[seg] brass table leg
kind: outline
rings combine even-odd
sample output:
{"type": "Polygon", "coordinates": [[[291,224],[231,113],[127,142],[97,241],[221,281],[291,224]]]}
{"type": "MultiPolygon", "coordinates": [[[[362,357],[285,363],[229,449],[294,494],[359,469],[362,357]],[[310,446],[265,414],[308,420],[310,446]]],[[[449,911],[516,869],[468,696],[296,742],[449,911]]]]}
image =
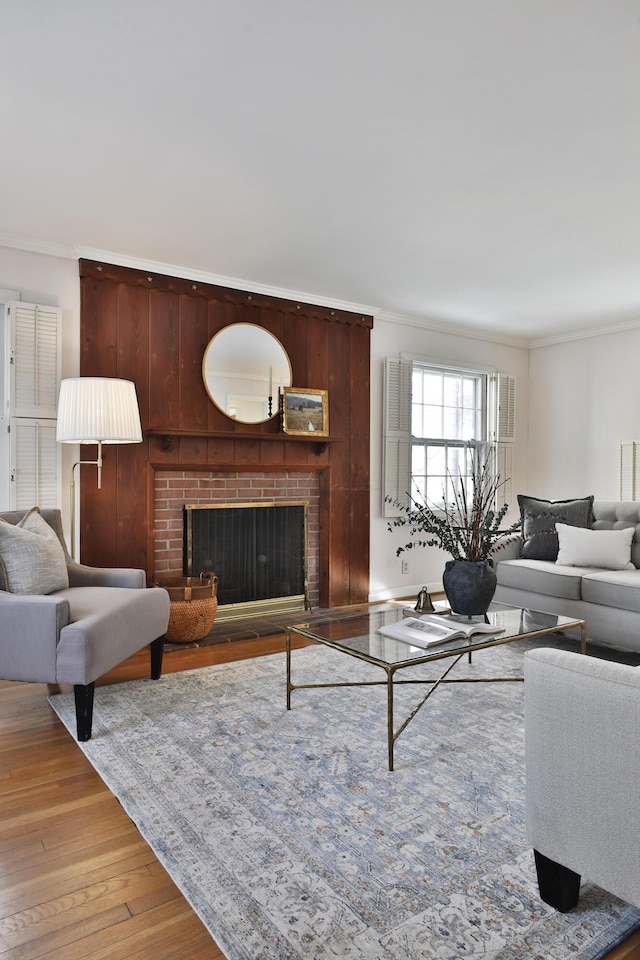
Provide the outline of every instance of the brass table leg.
{"type": "Polygon", "coordinates": [[[286,709],[291,710],[291,692],[292,688],[291,679],[291,630],[289,626],[286,629],[286,709]]]}
{"type": "Polygon", "coordinates": [[[394,720],[393,713],[394,704],[393,699],[394,695],[393,690],[393,672],[389,669],[387,672],[387,715],[388,751],[388,767],[389,771],[393,771],[394,767],[394,745],[395,739],[393,725],[394,720]]]}

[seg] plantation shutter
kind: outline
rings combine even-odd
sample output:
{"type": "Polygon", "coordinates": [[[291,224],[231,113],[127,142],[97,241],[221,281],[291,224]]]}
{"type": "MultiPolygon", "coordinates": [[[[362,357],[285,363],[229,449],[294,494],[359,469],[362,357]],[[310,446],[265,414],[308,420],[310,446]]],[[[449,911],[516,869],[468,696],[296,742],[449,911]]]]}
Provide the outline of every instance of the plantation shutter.
{"type": "Polygon", "coordinates": [[[10,402],[11,415],[15,417],[43,417],[55,420],[59,381],[59,344],[61,309],[18,301],[11,301],[9,312],[11,321],[10,402]]]}
{"type": "Polygon", "coordinates": [[[495,372],[489,376],[489,391],[488,418],[489,436],[494,452],[494,469],[501,482],[496,494],[496,508],[500,509],[505,502],[513,507],[514,490],[513,479],[514,458],[513,453],[516,436],[516,379],[512,376],[495,372]]]}
{"type": "Polygon", "coordinates": [[[496,505],[499,510],[505,502],[513,507],[513,499],[514,495],[513,488],[513,444],[509,443],[496,443],[496,470],[500,480],[500,485],[497,491],[497,501],[496,505]]]}
{"type": "Polygon", "coordinates": [[[29,509],[35,505],[45,508],[59,507],[58,488],[59,462],[59,446],[56,441],[56,420],[40,420],[33,418],[10,418],[11,481],[10,488],[11,509],[29,509]]]}
{"type": "Polygon", "coordinates": [[[495,372],[489,377],[490,397],[488,408],[489,414],[489,438],[495,442],[514,442],[516,438],[516,381],[515,377],[495,372]]]}
{"type": "Polygon", "coordinates": [[[28,509],[36,505],[45,508],[59,507],[59,475],[60,455],[56,437],[57,397],[59,389],[61,312],[59,308],[13,300],[9,306],[10,333],[9,389],[10,471],[10,503],[12,509],[28,509]]]}
{"type": "Polygon", "coordinates": [[[409,507],[410,501],[411,469],[411,384],[412,366],[411,362],[397,358],[387,358],[385,362],[384,383],[383,479],[383,516],[388,517],[398,516],[400,512],[396,504],[387,502],[387,496],[409,507]]]}
{"type": "Polygon", "coordinates": [[[632,501],[637,499],[640,492],[639,488],[640,474],[640,442],[636,441],[624,442],[620,444],[620,500],[632,501]]]}

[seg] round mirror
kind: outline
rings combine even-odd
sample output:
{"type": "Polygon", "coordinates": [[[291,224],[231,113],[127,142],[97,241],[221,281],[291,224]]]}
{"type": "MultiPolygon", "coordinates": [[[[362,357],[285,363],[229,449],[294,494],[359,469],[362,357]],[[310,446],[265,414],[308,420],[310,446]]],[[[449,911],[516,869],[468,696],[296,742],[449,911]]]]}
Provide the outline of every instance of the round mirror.
{"type": "Polygon", "coordinates": [[[264,328],[248,323],[237,323],[224,328],[215,335],[208,344],[203,357],[203,380],[210,398],[219,409],[230,417],[244,423],[256,423],[265,421],[278,413],[278,399],[280,387],[291,386],[291,365],[287,354],[279,340],[264,328]]]}

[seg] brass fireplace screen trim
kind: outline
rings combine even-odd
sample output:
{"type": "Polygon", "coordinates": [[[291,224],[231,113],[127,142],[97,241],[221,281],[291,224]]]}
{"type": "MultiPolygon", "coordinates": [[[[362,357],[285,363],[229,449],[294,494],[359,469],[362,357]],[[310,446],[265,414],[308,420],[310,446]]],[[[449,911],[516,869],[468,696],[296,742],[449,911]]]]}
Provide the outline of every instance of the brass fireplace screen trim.
{"type": "Polygon", "coordinates": [[[199,510],[253,508],[270,507],[303,507],[303,571],[304,593],[304,610],[311,609],[309,595],[308,556],[308,523],[309,501],[305,500],[274,500],[219,502],[213,502],[194,504],[184,504],[186,520],[186,541],[188,563],[187,570],[187,576],[192,576],[193,531],[192,520],[192,511],[199,510]]]}

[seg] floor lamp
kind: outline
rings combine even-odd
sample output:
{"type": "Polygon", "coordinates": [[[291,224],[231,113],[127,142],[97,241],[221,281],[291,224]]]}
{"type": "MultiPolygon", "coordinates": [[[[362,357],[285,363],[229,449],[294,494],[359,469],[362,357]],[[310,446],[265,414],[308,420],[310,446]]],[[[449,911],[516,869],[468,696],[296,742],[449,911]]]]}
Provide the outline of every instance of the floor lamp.
{"type": "Polygon", "coordinates": [[[58,442],[80,444],[97,443],[97,460],[80,460],[72,465],[70,485],[71,511],[71,556],[75,557],[75,468],[82,464],[92,464],[97,466],[97,486],[101,489],[102,465],[102,444],[138,443],[142,441],[142,432],[135,386],[132,381],[108,378],[79,377],[62,380],[58,404],[56,438],[58,442]]]}

